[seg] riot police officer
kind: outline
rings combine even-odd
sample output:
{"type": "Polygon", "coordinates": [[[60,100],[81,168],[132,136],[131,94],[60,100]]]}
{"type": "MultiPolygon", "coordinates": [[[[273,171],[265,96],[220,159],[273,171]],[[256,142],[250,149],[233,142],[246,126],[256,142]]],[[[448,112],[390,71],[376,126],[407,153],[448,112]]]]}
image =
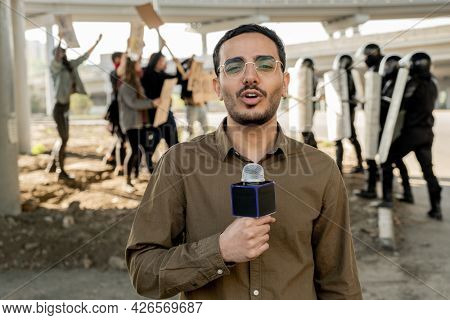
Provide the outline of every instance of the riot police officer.
{"type": "Polygon", "coordinates": [[[400,136],[394,140],[390,148],[386,161],[382,164],[383,180],[383,205],[388,206],[392,206],[392,197],[393,163],[402,158],[412,151],[414,152],[423,172],[424,179],[426,180],[427,184],[431,207],[428,216],[433,219],[442,220],[442,214],[440,205],[441,197],[441,188],[432,168],[432,152],[431,152],[434,135],[432,129],[434,123],[433,112],[438,93],[437,82],[430,72],[431,64],[431,59],[429,55],[423,52],[419,52],[412,55],[409,60],[410,75],[403,94],[402,107],[404,111],[404,118],[400,136]]]}
{"type": "MultiPolygon", "coordinates": [[[[315,110],[315,102],[317,101],[316,96],[316,89],[318,81],[317,80],[317,76],[313,73],[315,72],[314,67],[314,63],[312,59],[310,58],[304,58],[301,63],[301,67],[304,67],[312,70],[313,77],[312,82],[312,97],[307,97],[312,100],[312,106],[311,127],[312,125],[312,120],[315,110]]],[[[317,142],[316,142],[314,134],[311,128],[304,128],[302,132],[302,135],[305,143],[316,148],[317,148],[317,142]]]]}
{"type": "MultiPolygon", "coordinates": [[[[362,48],[361,53],[363,55],[365,63],[369,71],[377,72],[382,78],[381,85],[381,89],[379,117],[379,128],[378,143],[379,143],[387,116],[393,92],[398,71],[398,62],[401,57],[394,55],[390,55],[383,59],[380,48],[377,44],[371,43],[362,48]],[[380,71],[380,63],[382,65],[380,71]]],[[[378,166],[373,156],[371,159],[366,158],[366,162],[368,167],[368,172],[366,189],[360,190],[356,192],[357,196],[368,199],[373,199],[377,198],[376,187],[376,183],[378,176],[378,166]]],[[[409,181],[408,171],[402,159],[397,159],[394,164],[399,170],[402,181],[403,189],[403,196],[400,196],[398,200],[410,203],[414,202],[409,181]]]]}
{"type": "MultiPolygon", "coordinates": [[[[356,93],[356,89],[351,70],[353,63],[353,59],[348,55],[342,55],[339,59],[339,68],[347,70],[346,71],[348,87],[348,91],[350,115],[351,135],[349,139],[353,145],[355,150],[356,155],[358,164],[351,169],[351,173],[363,173],[362,158],[362,153],[360,144],[358,140],[354,124],[355,116],[355,109],[357,105],[356,93]]],[[[343,149],[342,140],[338,140],[335,142],[336,150],[336,161],[339,168],[342,172],[343,153],[343,149]]]]}

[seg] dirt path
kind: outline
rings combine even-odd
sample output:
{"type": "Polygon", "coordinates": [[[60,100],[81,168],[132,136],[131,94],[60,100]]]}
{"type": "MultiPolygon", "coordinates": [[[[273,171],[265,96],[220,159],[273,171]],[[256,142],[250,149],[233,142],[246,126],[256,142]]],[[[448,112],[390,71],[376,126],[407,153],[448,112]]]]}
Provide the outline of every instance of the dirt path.
{"type": "MultiPolygon", "coordinates": [[[[113,175],[112,168],[103,164],[101,158],[112,141],[103,126],[71,126],[71,137],[68,148],[67,170],[76,177],[76,182],[69,184],[58,182],[55,175],[43,172],[50,155],[24,156],[19,159],[21,190],[24,213],[17,217],[0,217],[0,297],[4,297],[32,279],[43,270],[50,269],[8,298],[17,299],[138,299],[130,283],[123,260],[124,250],[135,211],[143,194],[149,175],[144,172],[136,182],[136,192],[130,193],[124,189],[124,178],[113,175]]],[[[387,252],[382,250],[377,241],[377,214],[374,207],[352,195],[352,190],[364,186],[363,175],[355,176],[345,175],[346,183],[350,196],[352,228],[363,290],[365,299],[437,299],[442,297],[438,292],[450,297],[450,249],[450,224],[446,215],[450,210],[450,201],[444,202],[444,222],[440,223],[426,219],[427,202],[425,185],[419,181],[413,185],[417,205],[397,205],[395,215],[398,248],[397,252],[387,252]]],[[[41,125],[34,125],[34,143],[40,142],[49,151],[56,135],[55,129],[41,125]]],[[[442,199],[450,199],[450,190],[447,186],[442,199]]],[[[325,151],[333,152],[326,144],[322,144],[325,151]]]]}

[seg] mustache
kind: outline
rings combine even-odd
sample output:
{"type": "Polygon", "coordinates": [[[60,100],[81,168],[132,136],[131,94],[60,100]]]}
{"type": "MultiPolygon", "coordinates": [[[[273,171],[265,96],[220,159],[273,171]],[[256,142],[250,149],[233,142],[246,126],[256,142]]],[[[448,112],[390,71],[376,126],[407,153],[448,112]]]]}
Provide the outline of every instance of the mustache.
{"type": "Polygon", "coordinates": [[[267,92],[264,90],[260,88],[256,85],[247,85],[242,88],[236,93],[236,97],[240,97],[242,93],[246,90],[256,90],[260,92],[264,97],[267,97],[267,92]]]}

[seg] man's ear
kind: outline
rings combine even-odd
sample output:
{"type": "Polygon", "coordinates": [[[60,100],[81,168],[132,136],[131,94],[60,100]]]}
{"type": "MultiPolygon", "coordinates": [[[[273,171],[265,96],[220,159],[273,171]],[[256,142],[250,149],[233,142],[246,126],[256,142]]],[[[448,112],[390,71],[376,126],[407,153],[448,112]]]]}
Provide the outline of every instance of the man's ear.
{"type": "Polygon", "coordinates": [[[283,75],[283,81],[282,96],[283,98],[287,98],[288,96],[288,90],[290,79],[290,74],[288,72],[284,72],[283,75]]]}
{"type": "Polygon", "coordinates": [[[220,84],[218,77],[217,77],[213,79],[213,83],[214,89],[219,99],[219,100],[223,100],[223,96],[221,91],[220,84]]]}

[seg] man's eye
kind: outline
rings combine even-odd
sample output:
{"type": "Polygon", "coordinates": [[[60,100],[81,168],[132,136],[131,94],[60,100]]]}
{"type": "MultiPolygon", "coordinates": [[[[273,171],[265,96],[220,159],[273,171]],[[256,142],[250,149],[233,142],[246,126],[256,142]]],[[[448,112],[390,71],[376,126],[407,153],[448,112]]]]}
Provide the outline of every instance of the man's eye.
{"type": "Polygon", "coordinates": [[[242,70],[242,66],[238,65],[230,65],[225,67],[227,73],[237,73],[241,71],[242,70]]]}
{"type": "Polygon", "coordinates": [[[273,70],[274,67],[273,64],[262,64],[258,65],[258,70],[265,71],[269,71],[273,70]]]}

